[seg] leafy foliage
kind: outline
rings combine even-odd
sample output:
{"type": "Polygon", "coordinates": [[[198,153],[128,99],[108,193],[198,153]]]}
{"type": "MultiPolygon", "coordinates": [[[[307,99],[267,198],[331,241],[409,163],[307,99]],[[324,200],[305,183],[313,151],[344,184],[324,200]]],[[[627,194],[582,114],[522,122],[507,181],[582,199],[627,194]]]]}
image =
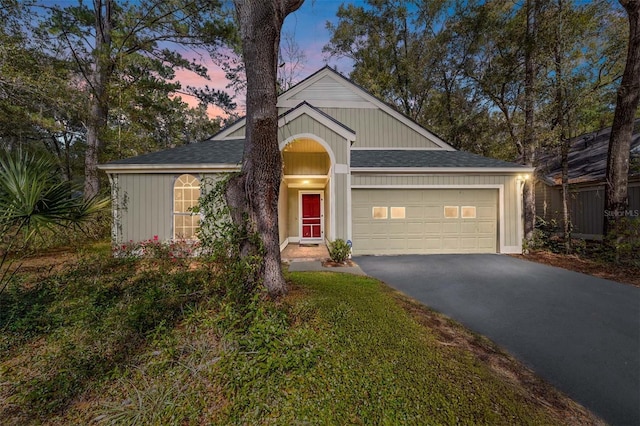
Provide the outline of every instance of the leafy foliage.
{"type": "Polygon", "coordinates": [[[96,198],[89,200],[84,200],[79,192],[77,187],[67,181],[61,180],[52,162],[44,157],[39,157],[20,150],[15,155],[4,150],[0,154],[0,213],[0,227],[4,233],[10,230],[16,232],[25,231],[27,240],[44,227],[51,228],[55,226],[67,227],[72,226],[79,226],[98,212],[103,211],[109,206],[109,199],[96,198]]]}
{"type": "MultiPolygon", "coordinates": [[[[337,24],[327,23],[332,38],[323,50],[329,55],[347,57],[354,61],[351,79],[423,125],[433,130],[456,148],[512,161],[519,161],[524,153],[524,58],[529,44],[525,42],[525,5],[520,3],[471,1],[437,2],[367,1],[357,5],[344,5],[339,8],[337,24]]],[[[534,122],[537,146],[555,143],[560,125],[557,112],[561,110],[572,136],[604,127],[610,122],[615,81],[619,77],[624,46],[620,29],[625,26],[616,2],[602,1],[588,3],[571,1],[566,2],[536,1],[538,20],[533,51],[537,84],[533,87],[536,114],[540,117],[534,122]],[[563,98],[558,105],[558,90],[562,90],[563,98]],[[558,62],[563,66],[562,72],[556,71],[558,62]]]]}
{"type": "Polygon", "coordinates": [[[247,223],[247,218],[241,223],[235,223],[231,218],[231,210],[225,198],[228,181],[236,175],[230,174],[223,178],[215,180],[207,177],[201,181],[201,195],[198,205],[194,210],[202,216],[197,236],[201,244],[202,254],[210,257],[212,262],[219,266],[219,281],[225,286],[227,295],[231,301],[243,309],[260,289],[261,283],[255,280],[256,272],[260,269],[263,257],[263,252],[260,238],[254,233],[250,232],[247,223]],[[250,254],[242,253],[242,246],[244,241],[250,241],[258,248],[257,252],[250,254]]]}
{"type": "Polygon", "coordinates": [[[351,253],[351,247],[342,239],[337,239],[330,243],[328,248],[330,257],[333,262],[341,263],[348,259],[351,253]]]}
{"type": "Polygon", "coordinates": [[[43,157],[38,157],[20,150],[14,153],[1,149],[0,157],[0,294],[7,287],[17,272],[17,268],[11,268],[14,259],[9,259],[9,255],[26,249],[34,235],[41,234],[45,228],[55,233],[61,228],[80,227],[109,207],[110,203],[109,199],[93,198],[86,201],[76,187],[68,181],[61,180],[52,162],[43,157]]]}

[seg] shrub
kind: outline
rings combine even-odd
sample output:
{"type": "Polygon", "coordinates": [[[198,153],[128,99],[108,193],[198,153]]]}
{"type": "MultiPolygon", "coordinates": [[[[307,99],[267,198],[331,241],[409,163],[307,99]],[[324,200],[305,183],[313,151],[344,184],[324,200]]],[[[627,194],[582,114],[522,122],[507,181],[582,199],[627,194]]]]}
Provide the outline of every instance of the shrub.
{"type": "Polygon", "coordinates": [[[620,263],[634,265],[640,265],[638,258],[638,252],[640,252],[640,219],[636,218],[629,218],[625,217],[618,221],[617,226],[617,232],[613,231],[608,235],[606,239],[613,250],[605,252],[605,256],[608,260],[620,263]]]}
{"type": "Polygon", "coordinates": [[[351,253],[351,247],[348,243],[341,239],[337,239],[329,244],[329,253],[331,260],[338,263],[342,263],[347,260],[351,253]]]}
{"type": "Polygon", "coordinates": [[[255,293],[261,289],[262,284],[259,280],[259,272],[263,264],[263,248],[259,236],[255,233],[250,231],[248,224],[248,218],[244,217],[244,223],[234,223],[231,216],[232,212],[226,201],[225,196],[228,182],[235,175],[229,174],[225,178],[218,180],[207,178],[203,179],[203,192],[196,207],[192,210],[201,215],[201,222],[197,233],[201,246],[201,254],[209,257],[209,261],[216,265],[216,279],[227,299],[242,311],[251,301],[255,293]],[[242,247],[247,240],[259,249],[254,253],[242,253],[242,247]]]}

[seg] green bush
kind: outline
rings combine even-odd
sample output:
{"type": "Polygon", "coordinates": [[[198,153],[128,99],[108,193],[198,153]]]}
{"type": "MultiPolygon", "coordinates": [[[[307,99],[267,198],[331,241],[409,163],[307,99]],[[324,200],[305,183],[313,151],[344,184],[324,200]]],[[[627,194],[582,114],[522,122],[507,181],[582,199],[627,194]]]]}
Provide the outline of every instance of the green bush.
{"type": "Polygon", "coordinates": [[[640,266],[640,260],[638,260],[638,252],[640,252],[640,218],[631,218],[625,217],[618,221],[617,225],[617,232],[612,231],[607,237],[610,247],[614,249],[605,252],[605,258],[616,263],[627,264],[636,266],[640,266]]]}
{"type": "Polygon", "coordinates": [[[342,263],[347,260],[351,252],[351,246],[342,239],[337,239],[330,243],[328,249],[329,249],[329,253],[331,260],[338,263],[342,263]]]}

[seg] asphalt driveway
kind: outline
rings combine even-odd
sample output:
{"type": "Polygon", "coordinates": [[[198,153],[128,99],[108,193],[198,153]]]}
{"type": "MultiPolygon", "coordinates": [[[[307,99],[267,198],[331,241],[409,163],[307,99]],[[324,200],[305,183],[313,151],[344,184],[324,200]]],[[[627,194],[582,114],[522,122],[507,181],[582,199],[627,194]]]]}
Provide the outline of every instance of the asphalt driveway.
{"type": "Polygon", "coordinates": [[[462,323],[472,330],[488,337],[527,365],[552,384],[613,425],[640,425],[640,288],[502,255],[407,255],[403,256],[362,256],[354,259],[367,274],[381,280],[430,307],[462,323]]]}

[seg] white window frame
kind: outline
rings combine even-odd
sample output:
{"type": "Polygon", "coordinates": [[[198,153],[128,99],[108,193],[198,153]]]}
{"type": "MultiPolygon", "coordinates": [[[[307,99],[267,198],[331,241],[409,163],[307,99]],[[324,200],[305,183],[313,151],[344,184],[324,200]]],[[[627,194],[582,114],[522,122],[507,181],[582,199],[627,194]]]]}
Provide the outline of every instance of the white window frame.
{"type": "MultiPolygon", "coordinates": [[[[177,176],[173,184],[172,189],[172,231],[173,239],[197,240],[196,231],[199,226],[200,219],[200,215],[187,211],[176,211],[176,190],[181,189],[191,189],[198,188],[198,200],[201,194],[201,178],[192,174],[187,173],[177,176]],[[194,233],[186,237],[184,235],[180,236],[178,233],[176,222],[177,217],[195,217],[198,224],[194,229],[194,233]],[[183,183],[182,179],[189,177],[193,179],[183,183]],[[192,185],[197,182],[197,187],[192,185]],[[177,185],[182,184],[181,187],[177,185]]],[[[195,200],[188,200],[192,202],[191,207],[197,205],[197,199],[195,200]]],[[[184,225],[181,229],[184,230],[184,225]]]]}

